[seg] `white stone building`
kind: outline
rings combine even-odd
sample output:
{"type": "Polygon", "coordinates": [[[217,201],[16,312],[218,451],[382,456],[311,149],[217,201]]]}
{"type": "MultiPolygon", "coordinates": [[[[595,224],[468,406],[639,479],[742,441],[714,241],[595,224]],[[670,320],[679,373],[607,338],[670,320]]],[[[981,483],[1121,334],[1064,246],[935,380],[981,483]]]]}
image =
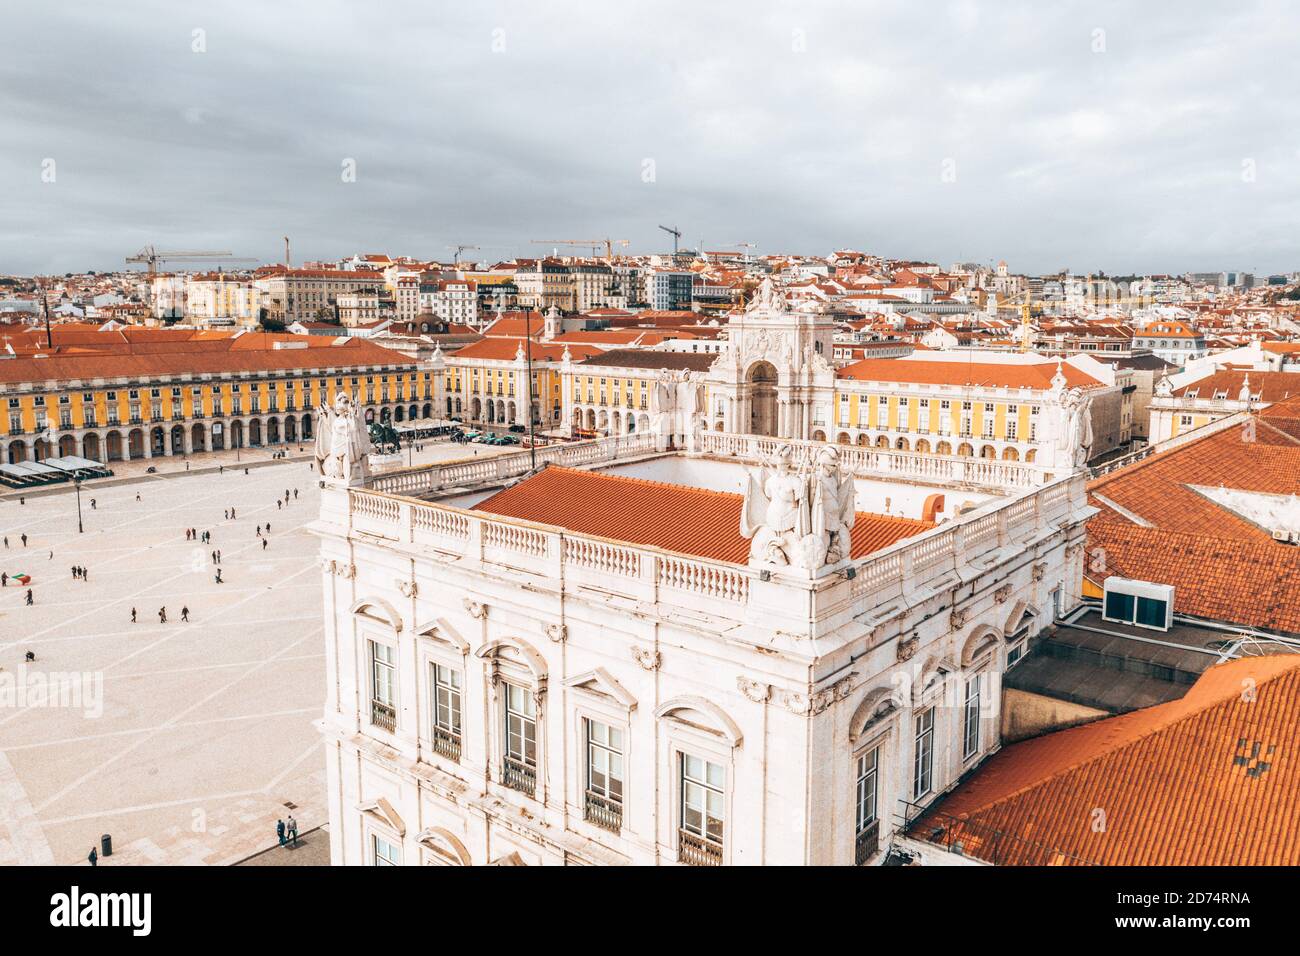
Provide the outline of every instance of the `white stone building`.
{"type": "Polygon", "coordinates": [[[899,828],[999,746],[1000,678],[1036,632],[1078,602],[1086,505],[1082,474],[1049,481],[1025,463],[928,457],[876,448],[840,448],[856,514],[846,559],[825,550],[806,566],[752,557],[737,527],[748,471],[786,445],[797,461],[812,462],[828,448],[823,443],[697,431],[682,452],[662,452],[656,434],[626,435],[502,456],[380,476],[362,487],[326,482],[318,524],[324,582],[328,697],[321,728],[327,747],[332,861],[337,865],[428,864],[865,864],[882,862],[899,828]]]}

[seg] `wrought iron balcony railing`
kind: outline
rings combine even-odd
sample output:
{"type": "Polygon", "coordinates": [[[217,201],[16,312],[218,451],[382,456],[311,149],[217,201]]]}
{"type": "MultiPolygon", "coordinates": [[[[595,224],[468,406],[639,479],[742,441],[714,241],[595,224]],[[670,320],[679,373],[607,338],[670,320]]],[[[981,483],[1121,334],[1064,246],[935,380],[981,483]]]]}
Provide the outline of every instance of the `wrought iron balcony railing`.
{"type": "Polygon", "coordinates": [[[588,821],[611,832],[618,833],[622,826],[622,805],[618,802],[590,791],[586,791],[585,796],[584,818],[588,821]]]}
{"type": "Polygon", "coordinates": [[[873,820],[855,836],[855,865],[861,866],[868,862],[877,853],[879,846],[879,820],[873,820]]]}
{"type": "Polygon", "coordinates": [[[377,700],[372,700],[372,724],[391,733],[395,731],[396,723],[396,710],[390,705],[377,700]]]}
{"type": "Polygon", "coordinates": [[[679,829],[679,862],[694,866],[720,866],[722,862],[722,845],[702,837],[684,829],[679,829]]]}
{"type": "Polygon", "coordinates": [[[434,725],[432,739],[433,750],[440,755],[453,761],[459,761],[461,756],[461,740],[458,734],[434,725]]]}
{"type": "Polygon", "coordinates": [[[531,797],[535,794],[536,782],[536,768],[514,758],[508,756],[503,759],[502,772],[502,781],[506,786],[524,793],[531,797]]]}

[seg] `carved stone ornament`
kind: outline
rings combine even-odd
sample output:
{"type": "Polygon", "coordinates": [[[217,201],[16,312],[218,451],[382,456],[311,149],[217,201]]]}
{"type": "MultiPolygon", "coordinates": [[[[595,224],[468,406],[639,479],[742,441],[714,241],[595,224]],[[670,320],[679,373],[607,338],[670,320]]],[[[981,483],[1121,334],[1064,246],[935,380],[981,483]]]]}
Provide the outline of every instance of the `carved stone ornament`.
{"type": "Polygon", "coordinates": [[[965,625],[970,615],[970,608],[962,608],[960,609],[955,609],[951,612],[950,619],[951,628],[954,630],[959,630],[965,625]]]}
{"type": "Polygon", "coordinates": [[[651,671],[656,670],[661,666],[662,660],[661,655],[658,651],[646,649],[633,645],[631,648],[631,653],[633,658],[643,669],[651,671]]]}
{"type": "Polygon", "coordinates": [[[920,639],[918,633],[914,632],[906,639],[900,637],[897,647],[897,653],[896,657],[898,662],[905,662],[913,657],[919,648],[920,639]]]}
{"type": "Polygon", "coordinates": [[[488,607],[484,604],[467,599],[463,599],[463,605],[467,613],[473,618],[478,619],[482,619],[486,617],[488,612],[488,607]]]}
{"type": "Polygon", "coordinates": [[[560,623],[552,623],[545,626],[545,634],[552,642],[559,643],[563,643],[567,638],[567,626],[560,623]]]}
{"type": "Polygon", "coordinates": [[[418,592],[418,585],[413,579],[409,580],[395,579],[395,585],[404,597],[409,598],[414,598],[418,592]]]}
{"type": "Polygon", "coordinates": [[[324,559],[321,563],[322,570],[326,573],[334,575],[348,580],[355,579],[356,573],[356,569],[354,565],[336,561],[332,559],[324,559]]]}
{"type": "Polygon", "coordinates": [[[993,595],[995,603],[1002,604],[1008,600],[1013,590],[1012,585],[1008,583],[997,589],[993,595]]]}
{"type": "Polygon", "coordinates": [[[771,697],[772,689],[770,685],[741,676],[737,678],[737,687],[746,698],[754,702],[765,702],[771,697]]]}
{"type": "Polygon", "coordinates": [[[1033,565],[1031,573],[1033,582],[1040,582],[1045,576],[1047,566],[1046,562],[1040,562],[1033,565]]]}

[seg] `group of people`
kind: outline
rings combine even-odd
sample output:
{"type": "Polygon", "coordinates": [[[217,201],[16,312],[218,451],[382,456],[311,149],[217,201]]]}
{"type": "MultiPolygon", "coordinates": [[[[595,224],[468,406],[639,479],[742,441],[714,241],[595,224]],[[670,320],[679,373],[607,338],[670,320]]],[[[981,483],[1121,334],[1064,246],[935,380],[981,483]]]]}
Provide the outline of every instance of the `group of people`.
{"type": "Polygon", "coordinates": [[[298,825],[296,819],[291,815],[289,815],[287,822],[281,819],[277,819],[276,832],[280,847],[290,845],[297,848],[298,842],[298,825]]]}
{"type": "MultiPolygon", "coordinates": [[[[27,546],[28,537],[25,533],[21,533],[20,538],[23,547],[27,546]]],[[[4,536],[3,539],[4,546],[7,550],[10,546],[10,545],[8,536],[4,536]]]]}
{"type": "Polygon", "coordinates": [[[84,581],[88,579],[88,571],[84,566],[74,565],[71,569],[73,579],[79,579],[84,581]]]}
{"type": "MultiPolygon", "coordinates": [[[[159,624],[168,624],[167,611],[165,605],[158,610],[159,624]]],[[[189,611],[188,606],[183,605],[181,611],[181,618],[182,622],[189,622],[189,611]]],[[[138,612],[136,608],[132,607],[130,611],[131,623],[137,623],[138,612]]]]}
{"type": "Polygon", "coordinates": [[[186,530],[186,540],[200,541],[204,543],[211,543],[211,531],[198,532],[196,529],[190,528],[186,530]]]}

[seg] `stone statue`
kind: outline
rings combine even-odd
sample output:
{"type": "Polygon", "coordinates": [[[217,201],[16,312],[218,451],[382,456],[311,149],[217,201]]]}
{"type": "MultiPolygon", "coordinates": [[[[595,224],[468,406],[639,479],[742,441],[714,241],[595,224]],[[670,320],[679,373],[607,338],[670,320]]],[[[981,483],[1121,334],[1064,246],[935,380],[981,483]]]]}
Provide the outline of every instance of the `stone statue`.
{"type": "Polygon", "coordinates": [[[318,470],[323,477],[351,485],[363,483],[368,473],[368,457],[371,447],[370,439],[362,417],[361,405],[341,390],[336,396],[333,407],[322,405],[316,410],[318,415],[315,454],[318,470]]]}
{"type": "Polygon", "coordinates": [[[813,475],[811,501],[811,533],[816,536],[826,564],[835,564],[850,557],[850,534],[856,518],[856,496],[853,478],[842,469],[838,450],[828,445],[818,453],[813,475]]]}
{"type": "Polygon", "coordinates": [[[1091,398],[1078,388],[1063,391],[1059,400],[1059,421],[1057,438],[1058,462],[1078,468],[1085,467],[1090,456],[1094,438],[1091,421],[1091,398]]]}
{"type": "Polygon", "coordinates": [[[849,535],[855,519],[855,490],[852,478],[843,471],[837,450],[822,448],[810,470],[794,469],[792,446],[782,445],[777,450],[768,467],[748,473],[745,499],[741,514],[740,533],[751,541],[750,563],[795,567],[812,571],[849,558],[850,542],[849,535]]]}
{"type": "Polygon", "coordinates": [[[748,472],[746,493],[741,515],[740,530],[742,536],[751,539],[750,562],[795,566],[800,563],[799,543],[810,531],[810,522],[807,505],[807,483],[793,470],[791,445],[781,445],[775,453],[768,468],[748,472]]]}

